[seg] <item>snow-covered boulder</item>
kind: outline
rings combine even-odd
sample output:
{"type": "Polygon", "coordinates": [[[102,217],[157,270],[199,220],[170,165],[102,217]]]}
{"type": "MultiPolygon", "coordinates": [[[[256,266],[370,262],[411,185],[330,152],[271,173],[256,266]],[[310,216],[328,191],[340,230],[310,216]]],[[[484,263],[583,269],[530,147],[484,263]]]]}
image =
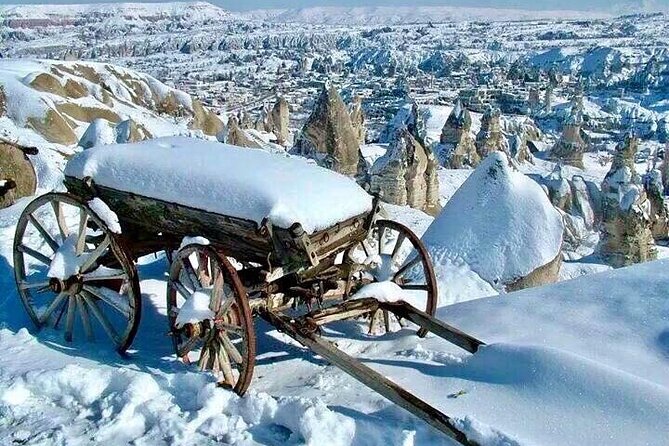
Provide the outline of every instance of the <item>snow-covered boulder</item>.
{"type": "Polygon", "coordinates": [[[105,119],[100,118],[92,121],[80,139],[78,145],[84,149],[88,149],[95,146],[112,144],[116,142],[116,137],[113,124],[105,119]]]}
{"type": "Polygon", "coordinates": [[[496,151],[485,158],[446,205],[422,237],[431,254],[438,275],[455,261],[463,261],[484,280],[498,289],[513,290],[553,282],[557,279],[561,256],[564,226],[561,215],[551,204],[541,186],[509,165],[509,160],[504,153],[496,151]]]}

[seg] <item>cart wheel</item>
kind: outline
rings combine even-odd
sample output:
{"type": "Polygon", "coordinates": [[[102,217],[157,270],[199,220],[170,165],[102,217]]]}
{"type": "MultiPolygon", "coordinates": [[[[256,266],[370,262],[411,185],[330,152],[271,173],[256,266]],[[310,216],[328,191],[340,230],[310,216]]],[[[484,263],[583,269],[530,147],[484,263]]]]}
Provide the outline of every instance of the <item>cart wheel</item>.
{"type": "MultiPolygon", "coordinates": [[[[397,222],[386,220],[377,220],[367,239],[360,244],[350,255],[363,264],[366,277],[360,278],[376,282],[387,281],[392,281],[405,291],[403,298],[406,302],[432,316],[435,314],[437,305],[437,284],[430,257],[425,247],[419,238],[407,227],[397,222]]],[[[377,332],[377,326],[381,323],[386,332],[390,330],[390,316],[387,311],[378,310],[370,316],[370,333],[377,332]]],[[[427,334],[427,330],[420,329],[417,334],[422,338],[427,334]]],[[[397,321],[402,325],[402,321],[397,321]]]]}
{"type": "Polygon", "coordinates": [[[200,370],[211,370],[221,379],[219,383],[241,395],[245,393],[251,383],[255,360],[255,335],[252,316],[245,291],[234,269],[225,256],[219,255],[212,247],[192,244],[181,249],[174,257],[170,270],[167,292],[167,306],[169,325],[176,354],[185,364],[197,361],[200,370]]]}
{"type": "Polygon", "coordinates": [[[99,338],[109,337],[117,351],[122,354],[129,348],[136,334],[141,314],[141,296],[136,268],[119,237],[110,230],[105,222],[96,215],[85,202],[69,194],[50,193],[34,199],[24,210],[17,225],[14,242],[14,264],[16,283],[23,304],[33,322],[38,329],[49,326],[56,328],[63,322],[65,341],[69,342],[80,335],[89,341],[99,338]]]}

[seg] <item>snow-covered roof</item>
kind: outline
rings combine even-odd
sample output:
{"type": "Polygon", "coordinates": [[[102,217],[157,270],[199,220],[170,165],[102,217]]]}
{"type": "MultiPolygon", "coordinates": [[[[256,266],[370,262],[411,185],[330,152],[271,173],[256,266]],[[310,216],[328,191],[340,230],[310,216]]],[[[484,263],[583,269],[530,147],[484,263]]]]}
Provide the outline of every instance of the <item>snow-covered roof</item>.
{"type": "Polygon", "coordinates": [[[96,184],[144,196],[180,204],[216,213],[250,220],[260,223],[266,217],[276,226],[287,228],[299,222],[308,233],[328,228],[339,222],[368,211],[372,209],[372,198],[351,179],[310,163],[304,159],[268,153],[261,150],[250,149],[185,137],[165,137],[138,143],[102,146],[83,151],[72,158],[66,166],[65,175],[78,178],[91,177],[96,184]]]}

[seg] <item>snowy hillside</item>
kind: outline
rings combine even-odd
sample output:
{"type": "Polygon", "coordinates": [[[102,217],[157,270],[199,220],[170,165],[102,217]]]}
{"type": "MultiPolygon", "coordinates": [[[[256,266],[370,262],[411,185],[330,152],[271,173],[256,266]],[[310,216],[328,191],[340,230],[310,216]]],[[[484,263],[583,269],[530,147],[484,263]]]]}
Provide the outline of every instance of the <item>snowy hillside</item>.
{"type": "Polygon", "coordinates": [[[563,10],[528,10],[473,7],[431,6],[407,7],[403,6],[394,6],[366,7],[311,7],[296,9],[275,9],[257,10],[241,13],[235,13],[235,16],[243,19],[260,20],[278,23],[302,23],[338,26],[345,25],[374,26],[434,23],[468,21],[503,21],[553,19],[588,19],[609,17],[607,13],[563,10]]]}
{"type": "Polygon", "coordinates": [[[47,141],[62,145],[76,144],[92,121],[102,120],[112,127],[124,121],[132,120],[145,137],[151,137],[186,133],[196,129],[214,137],[224,126],[219,119],[186,93],[167,86],[153,77],[108,64],[2,59],[0,63],[0,85],[6,96],[6,118],[15,126],[32,131],[47,141]]]}

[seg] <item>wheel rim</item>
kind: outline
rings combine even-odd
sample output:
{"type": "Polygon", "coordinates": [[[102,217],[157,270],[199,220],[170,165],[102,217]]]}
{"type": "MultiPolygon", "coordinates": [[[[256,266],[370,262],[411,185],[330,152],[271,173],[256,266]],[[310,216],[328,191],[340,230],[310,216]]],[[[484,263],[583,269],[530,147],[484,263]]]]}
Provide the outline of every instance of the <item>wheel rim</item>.
{"type": "MultiPolygon", "coordinates": [[[[437,304],[437,284],[429,254],[422,242],[412,231],[402,224],[388,220],[378,220],[375,224],[366,240],[362,242],[357,250],[357,260],[361,261],[360,254],[365,257],[364,263],[368,263],[363,270],[368,279],[374,282],[387,281],[393,282],[403,289],[403,300],[418,309],[430,315],[435,315],[437,304]]],[[[371,333],[378,318],[382,317],[387,332],[390,324],[388,312],[379,310],[371,315],[370,328],[371,333]]],[[[428,332],[420,328],[418,335],[422,337],[428,332]]]]}
{"type": "Polygon", "coordinates": [[[251,382],[255,359],[255,336],[251,312],[246,299],[246,294],[235,270],[226,258],[217,254],[213,248],[200,245],[188,245],[180,250],[174,257],[170,271],[167,293],[167,306],[169,326],[176,355],[186,364],[196,363],[200,370],[210,370],[220,379],[219,383],[241,395],[247,390],[251,382]]]}
{"type": "Polygon", "coordinates": [[[82,201],[68,194],[52,193],[37,198],[28,205],[19,219],[14,240],[14,266],[17,288],[23,304],[30,318],[38,329],[46,327],[63,328],[65,341],[70,342],[79,337],[88,341],[106,338],[110,340],[119,353],[124,353],[132,342],[136,333],[141,309],[139,285],[135,267],[118,237],[108,229],[106,224],[82,201]]]}

